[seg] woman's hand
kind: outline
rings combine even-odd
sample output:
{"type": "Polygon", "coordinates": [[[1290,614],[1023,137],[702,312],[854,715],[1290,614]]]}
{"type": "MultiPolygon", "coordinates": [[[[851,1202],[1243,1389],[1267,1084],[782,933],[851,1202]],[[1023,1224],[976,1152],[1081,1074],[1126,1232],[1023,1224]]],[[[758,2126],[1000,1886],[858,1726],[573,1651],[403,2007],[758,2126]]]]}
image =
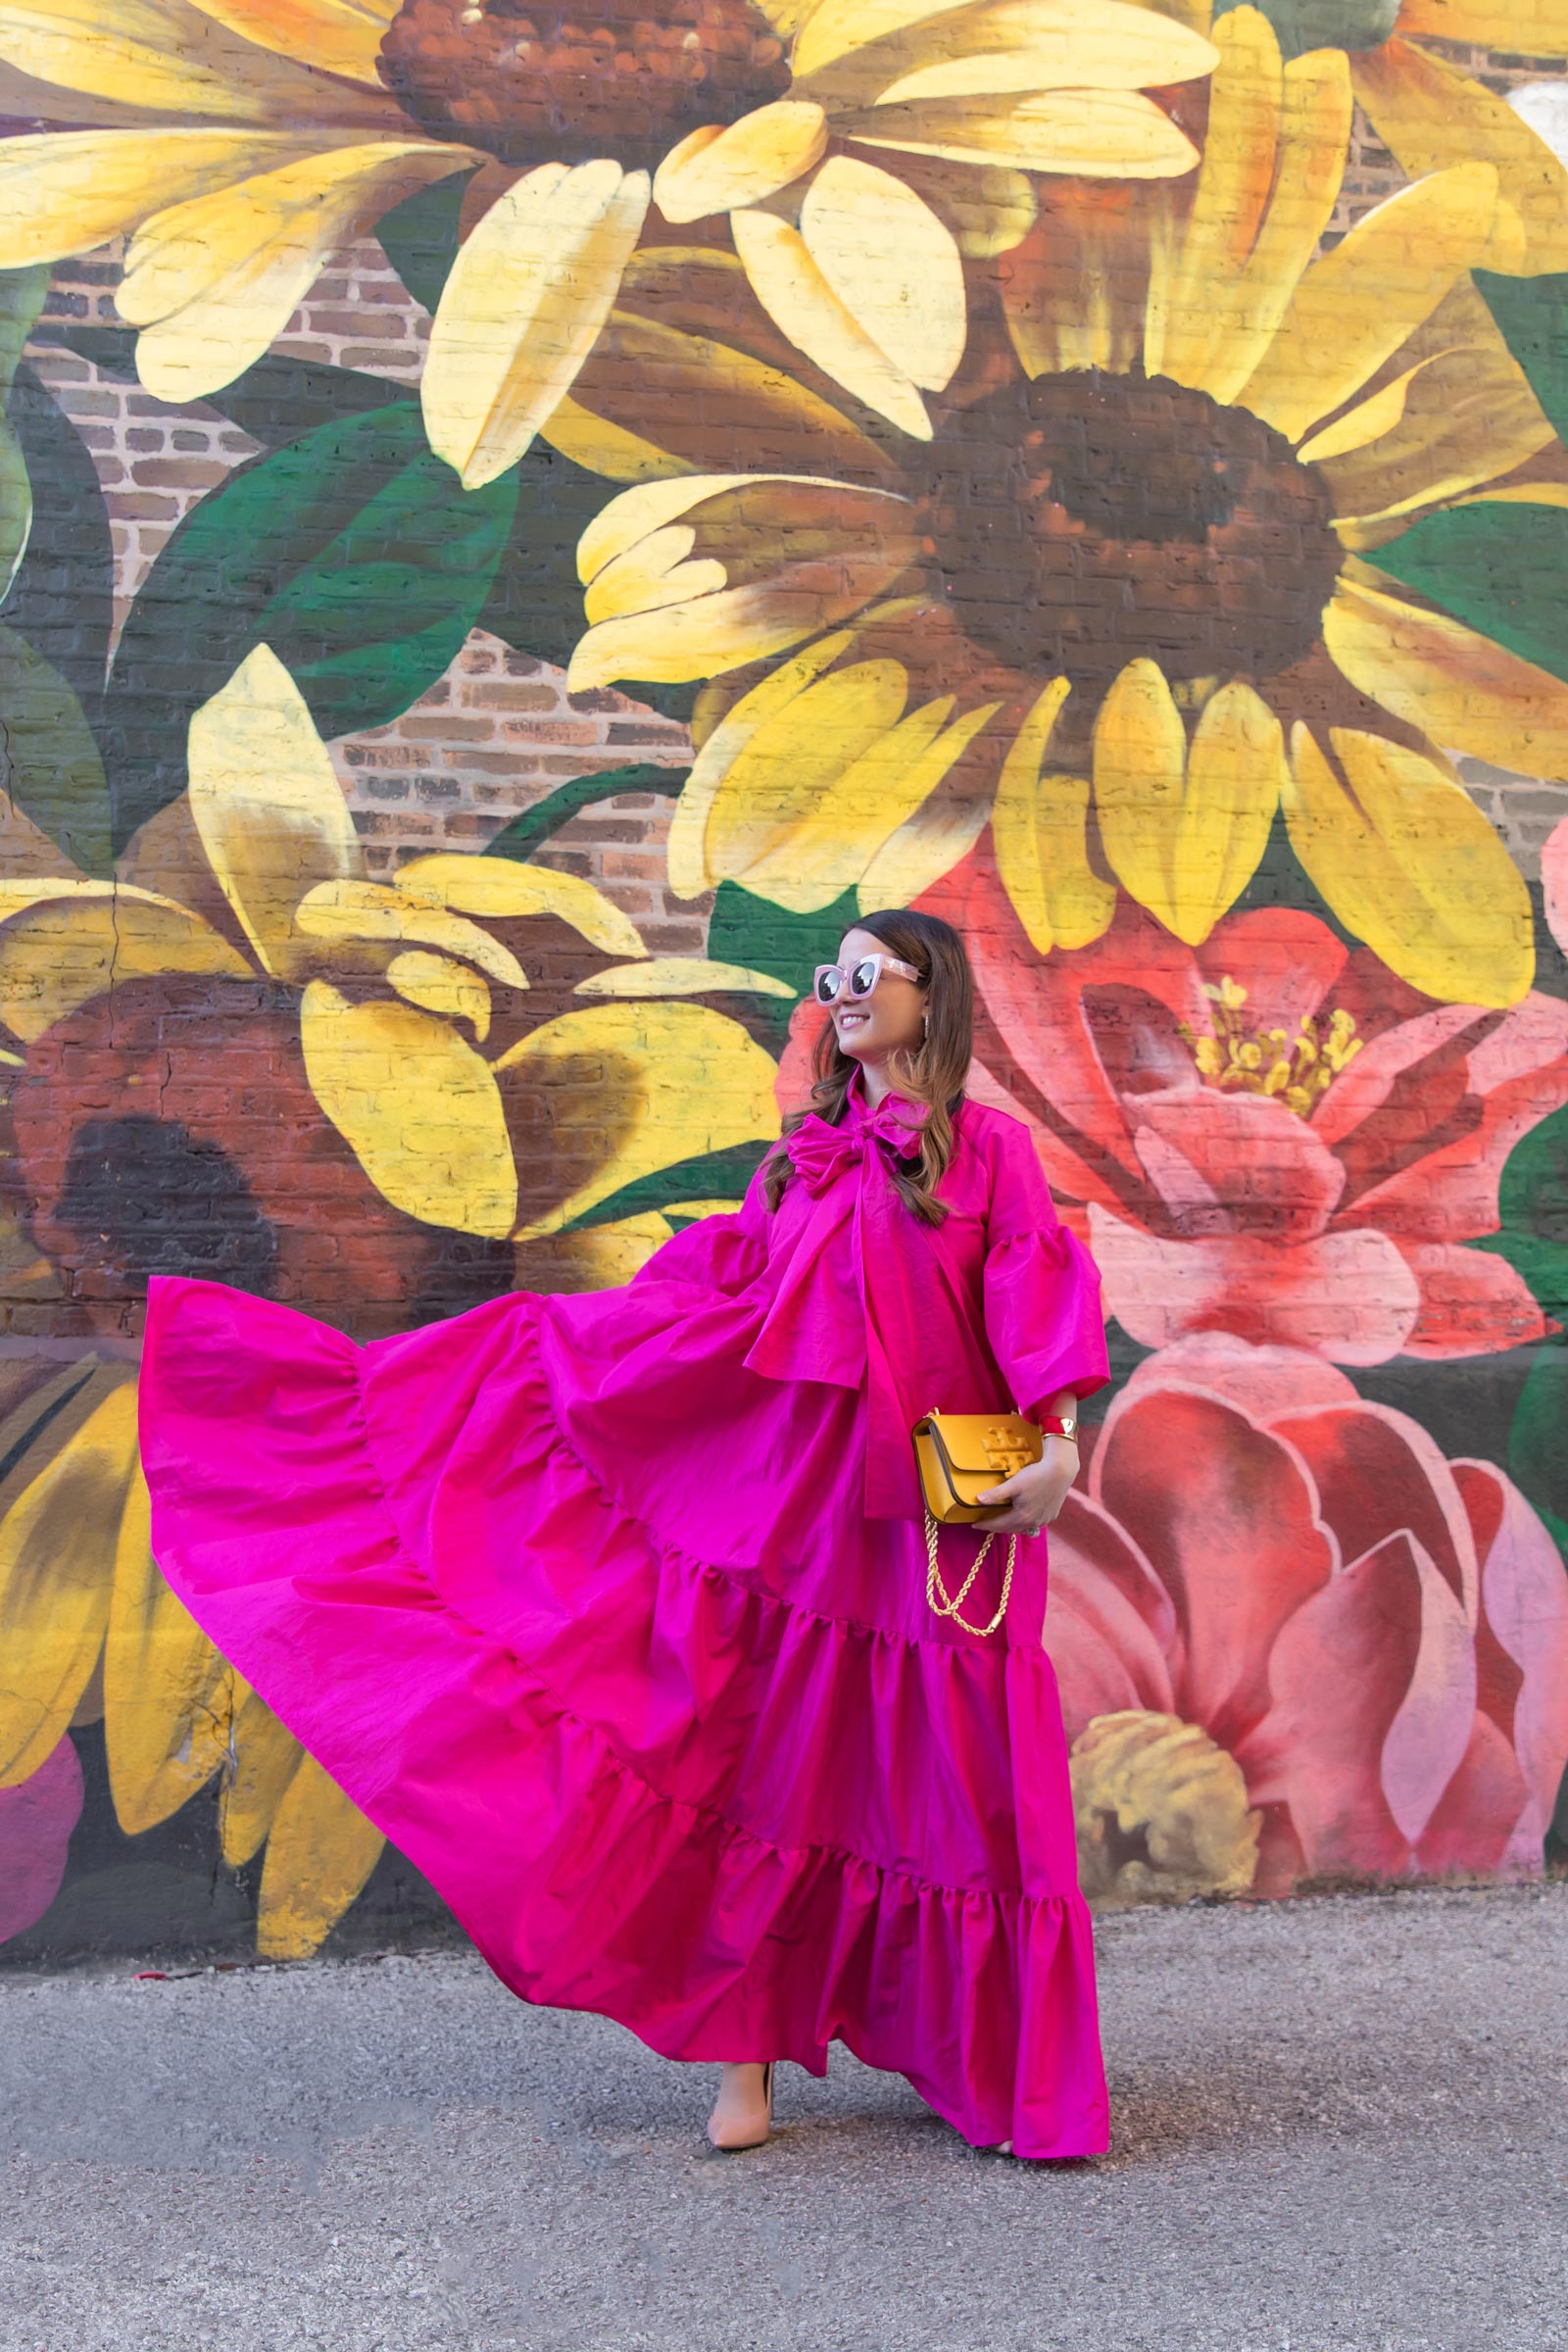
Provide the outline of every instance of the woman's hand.
{"type": "Polygon", "coordinates": [[[1001,1484],[978,1494],[976,1499],[988,1505],[1005,1501],[1009,1506],[1003,1515],[976,1523],[982,1532],[1035,1534],[1055,1519],[1078,1472],[1079,1456],[1075,1442],[1050,1433],[1044,1438],[1042,1459],[1025,1467],[1001,1484]]]}

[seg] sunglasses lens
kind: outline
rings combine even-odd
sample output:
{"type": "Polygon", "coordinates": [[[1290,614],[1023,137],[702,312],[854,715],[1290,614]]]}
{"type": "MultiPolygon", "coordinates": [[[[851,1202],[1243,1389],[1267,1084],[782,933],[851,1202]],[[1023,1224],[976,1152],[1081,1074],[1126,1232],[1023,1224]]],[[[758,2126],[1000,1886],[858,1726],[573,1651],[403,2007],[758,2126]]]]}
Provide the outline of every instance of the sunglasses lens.
{"type": "Polygon", "coordinates": [[[817,975],[815,987],[818,1001],[824,1004],[832,1004],[840,995],[843,983],[841,974],[836,970],[830,970],[817,975]]]}
{"type": "Polygon", "coordinates": [[[850,978],[850,988],[852,996],[862,997],[870,993],[875,984],[878,967],[873,959],[863,959],[853,967],[850,978]]]}

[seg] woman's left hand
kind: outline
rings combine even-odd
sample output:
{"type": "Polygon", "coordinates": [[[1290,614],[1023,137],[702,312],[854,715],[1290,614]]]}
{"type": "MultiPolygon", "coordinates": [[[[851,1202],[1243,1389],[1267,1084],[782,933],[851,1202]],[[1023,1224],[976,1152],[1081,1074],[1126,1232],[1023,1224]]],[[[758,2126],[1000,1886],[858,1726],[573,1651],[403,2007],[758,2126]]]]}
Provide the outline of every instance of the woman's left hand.
{"type": "Polygon", "coordinates": [[[1006,1502],[1008,1507],[1002,1515],[977,1523],[983,1532],[1035,1534],[1055,1519],[1076,1477],[1080,1460],[1075,1443],[1057,1435],[1046,1435],[1041,1461],[1030,1464],[996,1487],[981,1492],[976,1499],[985,1504],[1006,1502]]]}

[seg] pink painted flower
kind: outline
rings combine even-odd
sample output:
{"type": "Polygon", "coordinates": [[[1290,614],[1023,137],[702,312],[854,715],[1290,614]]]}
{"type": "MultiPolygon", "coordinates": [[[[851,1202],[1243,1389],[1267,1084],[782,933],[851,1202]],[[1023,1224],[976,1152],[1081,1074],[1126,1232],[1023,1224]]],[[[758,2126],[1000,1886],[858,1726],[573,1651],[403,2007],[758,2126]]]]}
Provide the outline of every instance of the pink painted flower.
{"type": "Polygon", "coordinates": [[[63,1881],[70,1838],[83,1804],[83,1776],[75,1747],[67,1734],[26,1781],[0,1788],[0,1943],[32,1927],[51,1906],[63,1881]]]}
{"type": "Polygon", "coordinates": [[[1446,1461],[1421,1427],[1397,1411],[1362,1401],[1345,1376],[1311,1355],[1211,1335],[1143,1364],[1092,1438],[1087,1475],[1052,1530],[1052,1587],[1046,1628],[1071,1742],[1085,1886],[1104,1900],[1209,1891],[1282,1893],[1302,1877],[1406,1878],[1454,1873],[1535,1875],[1568,1753],[1568,1575],[1545,1528],[1506,1476],[1485,1460],[1446,1461]]]}
{"type": "Polygon", "coordinates": [[[1568,1101],[1568,1004],[1535,993],[1505,1011],[1433,1003],[1399,982],[1365,949],[1348,949],[1312,914],[1290,908],[1252,910],[1221,921],[1201,948],[1188,948],[1130,903],[1102,941],[1072,954],[1035,954],[990,871],[975,861],[939,909],[963,926],[975,965],[982,1012],[971,1091],[1025,1117],[1064,1214],[1079,1203],[1104,1281],[1107,1306],[1134,1339],[1156,1349],[1202,1329],[1311,1349],[1341,1364],[1377,1364],[1398,1353],[1446,1358],[1515,1347],[1550,1330],[1523,1281],[1503,1259],[1463,1246],[1498,1229],[1498,1175],[1519,1137],[1568,1101]]]}

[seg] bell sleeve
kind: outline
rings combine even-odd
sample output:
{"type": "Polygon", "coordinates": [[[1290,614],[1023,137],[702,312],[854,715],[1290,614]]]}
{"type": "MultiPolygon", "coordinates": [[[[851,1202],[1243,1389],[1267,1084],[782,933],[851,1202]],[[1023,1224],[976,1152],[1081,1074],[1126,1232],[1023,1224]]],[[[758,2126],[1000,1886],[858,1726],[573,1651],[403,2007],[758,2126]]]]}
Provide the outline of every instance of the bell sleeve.
{"type": "Polygon", "coordinates": [[[983,1273],[983,1312],[988,1341],[1019,1411],[1034,1418],[1060,1390],[1071,1389],[1081,1399],[1107,1384],[1109,1376],[1099,1270],[1086,1247],[1060,1222],[1026,1128],[1011,1119],[998,1132],[987,1216],[987,1250],[983,1273]]]}
{"type": "Polygon", "coordinates": [[[760,1180],[765,1152],[736,1211],[717,1211],[692,1220],[657,1248],[632,1277],[633,1286],[655,1282],[676,1282],[733,1297],[745,1290],[765,1270],[768,1253],[765,1200],[760,1180]]]}

